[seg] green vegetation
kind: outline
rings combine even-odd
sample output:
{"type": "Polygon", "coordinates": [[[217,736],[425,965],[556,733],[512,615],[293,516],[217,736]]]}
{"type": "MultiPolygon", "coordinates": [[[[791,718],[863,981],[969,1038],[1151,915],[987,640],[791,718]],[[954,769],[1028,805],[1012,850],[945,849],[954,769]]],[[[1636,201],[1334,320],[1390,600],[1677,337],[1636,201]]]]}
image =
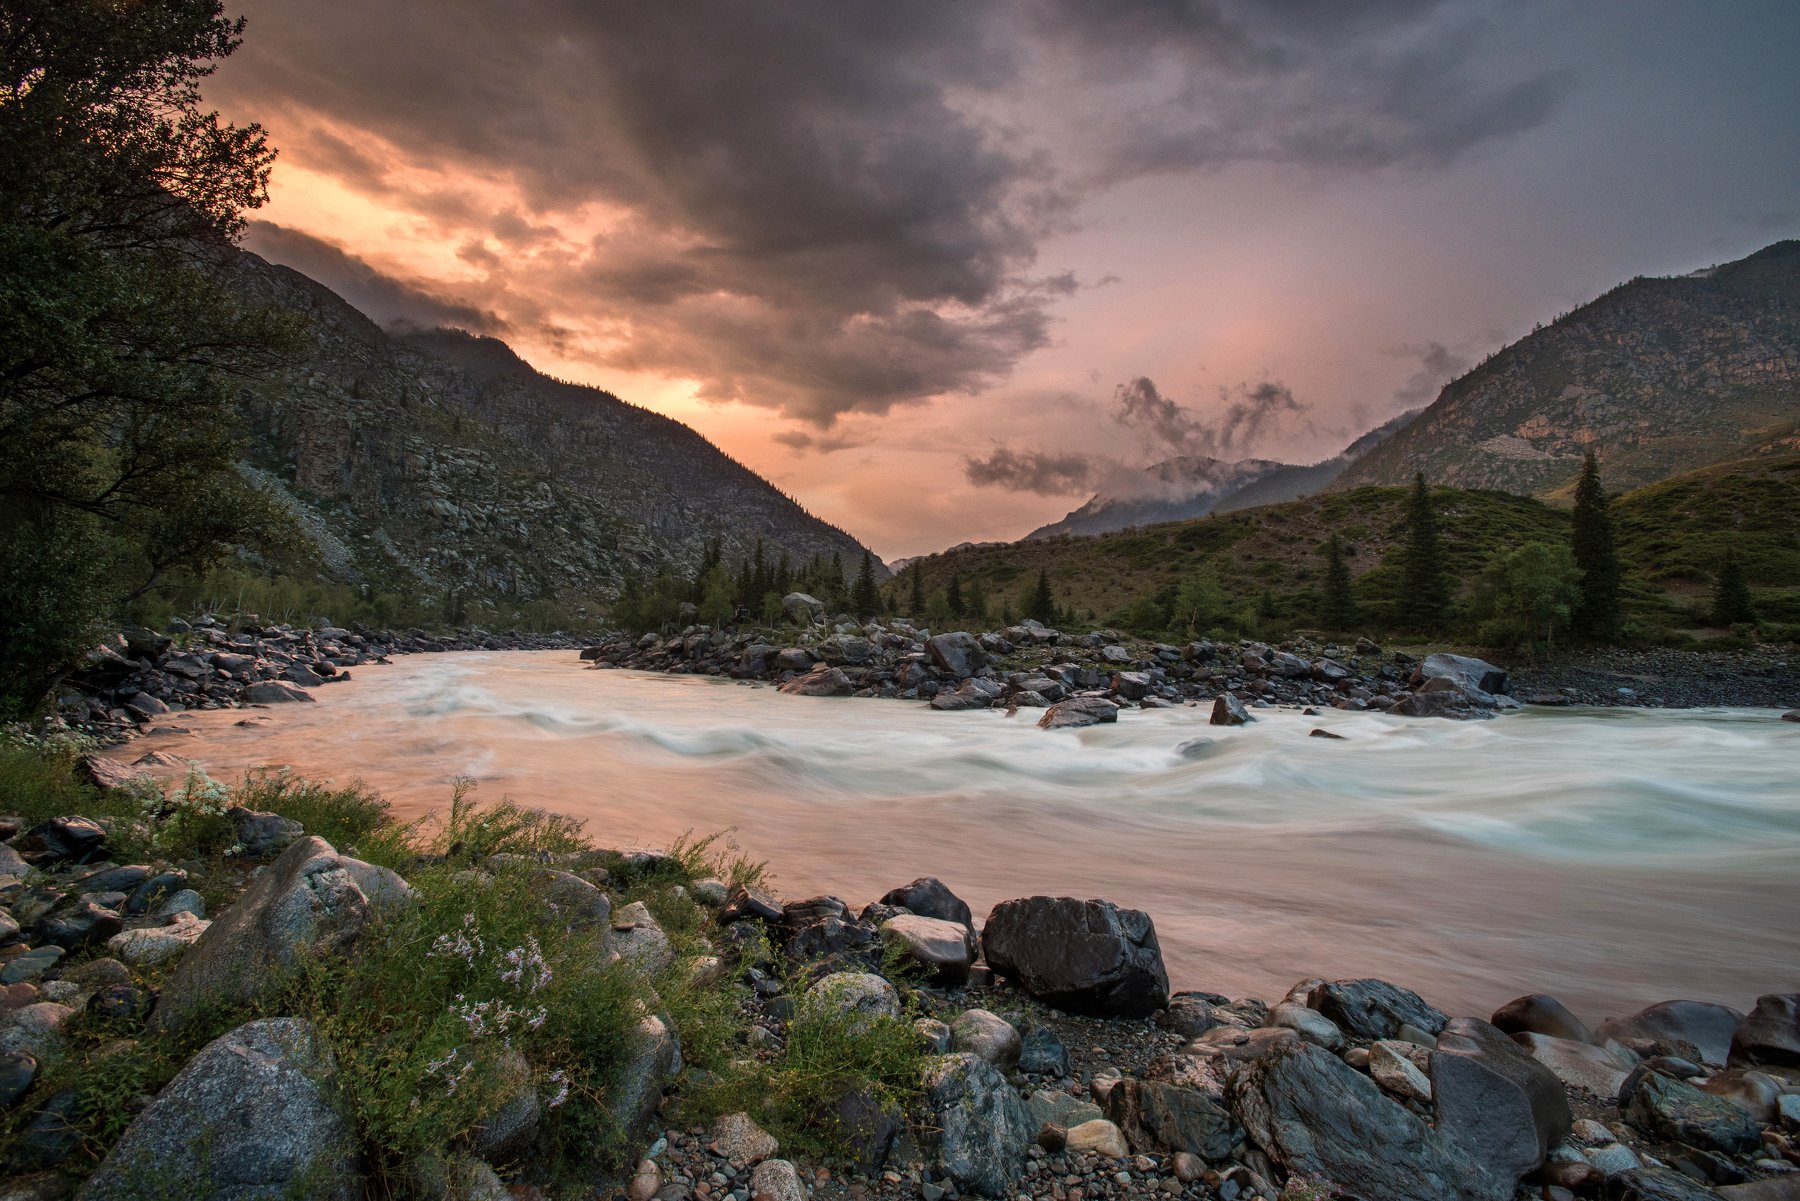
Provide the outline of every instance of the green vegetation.
{"type": "Polygon", "coordinates": [[[867,620],[877,616],[882,608],[881,597],[875,580],[871,553],[865,550],[850,598],[851,612],[860,619],[867,620]]]}
{"type": "Polygon", "coordinates": [[[1441,629],[1448,618],[1451,601],[1451,583],[1445,566],[1431,494],[1423,474],[1418,473],[1408,499],[1405,523],[1405,542],[1400,558],[1402,577],[1402,621],[1409,630],[1428,634],[1441,629]]]}
{"type": "Polygon", "coordinates": [[[292,527],[277,505],[233,470],[238,443],[231,382],[237,374],[266,368],[292,337],[287,319],[239,304],[217,280],[218,257],[243,227],[243,212],[263,203],[272,153],[259,126],[232,126],[202,108],[199,84],[237,45],[241,22],[224,18],[216,0],[104,5],[23,0],[8,9],[0,136],[0,280],[0,438],[7,450],[0,476],[0,705],[16,710],[34,703],[107,622],[179,567],[203,568],[237,545],[281,542],[292,527]]]}
{"type": "Polygon", "coordinates": [[[1735,555],[1727,555],[1718,572],[1711,607],[1711,615],[1715,624],[1725,626],[1752,623],[1757,619],[1742,565],[1735,555]]]}
{"type": "Polygon", "coordinates": [[[1532,542],[1496,556],[1476,582],[1474,615],[1480,624],[1480,639],[1484,644],[1513,649],[1530,648],[1540,633],[1546,650],[1553,650],[1556,630],[1567,630],[1583,596],[1581,588],[1582,577],[1571,548],[1561,543],[1532,542]]]}
{"type": "Polygon", "coordinates": [[[1353,593],[1353,582],[1345,555],[1342,538],[1335,530],[1326,542],[1326,568],[1323,599],[1320,610],[1320,620],[1326,629],[1337,631],[1348,631],[1356,628],[1356,608],[1353,593]]]}
{"type": "MultiPolygon", "coordinates": [[[[124,1132],[144,1095],[156,1093],[208,1040],[258,1016],[298,1016],[313,1022],[329,1041],[338,1065],[338,1088],[381,1196],[435,1195],[427,1169],[509,1097],[533,1090],[544,1108],[538,1162],[549,1179],[590,1184],[596,1172],[622,1168],[628,1147],[618,1114],[642,1020],[653,1011],[669,1024],[693,1070],[680,1101],[683,1121],[744,1109],[792,1149],[830,1156],[846,1150],[834,1106],[852,1092],[883,1108],[906,1107],[917,1097],[925,1050],[909,1019],[859,1017],[801,1001],[773,1049],[754,1041],[748,987],[713,957],[720,933],[711,910],[692,899],[696,879],[758,884],[764,871],[717,838],[678,840],[665,855],[645,864],[593,846],[579,822],[502,799],[481,802],[461,780],[440,816],[410,824],[397,823],[383,798],[358,785],[337,789],[268,771],[227,789],[196,773],[169,794],[99,792],[74,774],[76,744],[46,746],[0,739],[0,809],[28,815],[67,813],[131,819],[143,825],[141,853],[156,860],[180,858],[213,909],[236,897],[253,866],[237,856],[222,809],[235,803],[293,818],[346,853],[399,871],[412,887],[413,903],[384,912],[350,950],[309,959],[253,1005],[210,1009],[171,1032],[150,1031],[140,1020],[77,1015],[62,1027],[68,1051],[37,1086],[40,1095],[73,1094],[70,1122],[83,1141],[70,1167],[90,1171],[124,1132]],[[607,926],[572,921],[556,908],[556,876],[535,866],[551,855],[560,866],[602,882],[617,907],[642,901],[669,939],[673,958],[646,978],[608,955],[607,926]]],[[[767,947],[743,952],[800,996],[808,981],[767,947]]],[[[0,1118],[0,1155],[35,1113],[23,1105],[0,1118]]],[[[135,983],[157,988],[170,966],[133,968],[135,983]]],[[[65,968],[106,951],[74,951],[65,968]]]]}
{"type": "Polygon", "coordinates": [[[1573,616],[1573,630],[1588,640],[1605,643],[1617,635],[1621,622],[1622,571],[1619,563],[1612,515],[1599,473],[1597,456],[1589,451],[1575,491],[1571,543],[1574,562],[1580,574],[1580,597],[1573,616]]]}
{"type": "MultiPolygon", "coordinates": [[[[840,557],[820,555],[797,571],[785,551],[771,560],[760,540],[733,572],[723,564],[720,540],[712,539],[694,571],[686,576],[666,568],[650,579],[628,574],[606,617],[610,625],[641,634],[698,622],[714,625],[730,624],[742,614],[772,623],[782,619],[781,599],[793,590],[813,594],[839,612],[853,603],[840,557]]],[[[873,577],[873,561],[865,551],[864,564],[870,575],[868,586],[877,599],[872,612],[880,611],[880,594],[873,577]]]]}

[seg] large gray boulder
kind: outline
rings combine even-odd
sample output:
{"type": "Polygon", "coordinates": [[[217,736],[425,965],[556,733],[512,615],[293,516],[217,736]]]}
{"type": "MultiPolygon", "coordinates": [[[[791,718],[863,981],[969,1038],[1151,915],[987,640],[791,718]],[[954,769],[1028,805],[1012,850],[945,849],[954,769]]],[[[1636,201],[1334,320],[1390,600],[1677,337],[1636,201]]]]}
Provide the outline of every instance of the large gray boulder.
{"type": "Polygon", "coordinates": [[[1494,1176],[1514,1182],[1543,1164],[1547,1150],[1538,1131],[1530,1099],[1520,1087],[1476,1056],[1439,1053],[1431,1055],[1429,1077],[1437,1133],[1494,1176]]]}
{"type": "Polygon", "coordinates": [[[881,924],[879,932],[885,944],[924,971],[932,982],[942,986],[957,987],[967,982],[975,957],[972,940],[966,927],[959,923],[909,913],[896,915],[881,924]]]}
{"type": "Polygon", "coordinates": [[[786,594],[782,601],[783,611],[789,619],[800,625],[807,625],[824,620],[825,608],[823,602],[808,594],[797,592],[786,594]]]}
{"type": "Polygon", "coordinates": [[[611,1115],[618,1128],[634,1139],[643,1137],[655,1123],[665,1090],[681,1072],[683,1064],[678,1042],[667,1024],[658,1016],[646,1015],[634,1029],[619,1078],[620,1082],[609,1106],[611,1115]]]}
{"type": "Polygon", "coordinates": [[[1800,1067],[1800,993],[1766,994],[1758,998],[1755,1007],[1733,1034],[1728,1061],[1734,1066],[1755,1064],[1800,1067]]]}
{"type": "Polygon", "coordinates": [[[1311,990],[1307,1004],[1329,1018],[1351,1037],[1368,1040],[1396,1038],[1402,1024],[1411,1025],[1428,1034],[1436,1035],[1446,1026],[1447,1016],[1411,991],[1378,979],[1357,979],[1322,983],[1311,990]]]}
{"type": "Polygon", "coordinates": [[[927,655],[938,669],[959,679],[965,679],[973,675],[987,663],[987,657],[975,636],[963,630],[938,634],[926,640],[925,647],[927,655]]]}
{"type": "Polygon", "coordinates": [[[1638,1041],[1654,1043],[1674,1051],[1679,1043],[1691,1046],[1706,1064],[1725,1065],[1734,1033],[1745,1020],[1745,1015],[1735,1009],[1715,1003],[1686,1000],[1672,1000],[1651,1005],[1628,1017],[1603,1021],[1595,1032],[1595,1041],[1603,1045],[1611,1040],[1627,1044],[1638,1041]]]}
{"type": "Polygon", "coordinates": [[[182,1195],[217,1201],[270,1201],[293,1196],[351,1201],[363,1197],[364,1186],[354,1130],[331,1101],[334,1059],[311,1024],[291,1017],[250,1022],[206,1044],[132,1123],[81,1193],[84,1201],[152,1201],[178,1186],[182,1195]]]}
{"type": "Polygon", "coordinates": [[[1386,1097],[1371,1080],[1321,1048],[1296,1041],[1279,1046],[1243,1069],[1232,1081],[1230,1107],[1253,1143],[1290,1174],[1317,1176],[1344,1195],[1384,1201],[1510,1201],[1514,1181],[1493,1175],[1404,1107],[1386,1097]]]}
{"type": "Polygon", "coordinates": [[[779,691],[792,695],[828,697],[843,697],[853,695],[855,686],[848,676],[839,668],[820,663],[812,668],[808,673],[780,685],[779,691]]]}
{"type": "Polygon", "coordinates": [[[1476,658],[1446,653],[1436,653],[1426,657],[1415,670],[1411,681],[1415,688],[1433,679],[1447,679],[1466,692],[1484,694],[1489,697],[1506,692],[1508,680],[1506,670],[1476,658]]]}
{"type": "Polygon", "coordinates": [[[1036,896],[1003,902],[990,913],[980,938],[987,962],[998,975],[1014,982],[1032,997],[1068,1012],[1092,1016],[1143,1018],[1167,1006],[1170,986],[1151,918],[1141,911],[1124,909],[1102,900],[1036,896]]]}
{"type": "MultiPolygon", "coordinates": [[[[1434,1082],[1439,1073],[1439,1060],[1455,1057],[1470,1058],[1506,1079],[1520,1091],[1529,1107],[1535,1134],[1535,1165],[1543,1161],[1547,1152],[1568,1134],[1574,1118],[1563,1083],[1552,1069],[1537,1060],[1498,1027],[1474,1018],[1451,1018],[1437,1038],[1437,1054],[1432,1058],[1434,1082]]],[[[1454,1091],[1477,1083],[1479,1079],[1462,1074],[1448,1075],[1453,1069],[1445,1068],[1449,1085],[1454,1091]]],[[[1439,1097],[1440,1128],[1445,1110],[1445,1098],[1439,1097]]],[[[1448,1103],[1453,1110],[1458,1102],[1453,1096],[1448,1103]]]]}
{"type": "Polygon", "coordinates": [[[1626,1121],[1655,1139],[1677,1142],[1730,1155],[1744,1155],[1760,1147],[1760,1131],[1747,1109],[1736,1102],[1704,1091],[1689,1083],[1650,1070],[1638,1073],[1628,1099],[1621,1107],[1626,1121]]]}
{"type": "Polygon", "coordinates": [[[407,903],[411,890],[394,872],[337,854],[328,842],[311,836],[299,839],[253,879],[239,900],[217,917],[183,957],[166,985],[151,1021],[154,1028],[168,1031],[208,1005],[248,1004],[261,993],[279,985],[282,975],[296,967],[303,956],[340,952],[351,946],[380,912],[407,903]]]}
{"type": "Polygon", "coordinates": [[[1018,1093],[994,1067],[970,1053],[960,1053],[939,1057],[928,1064],[924,1078],[931,1146],[937,1170],[952,1179],[962,1191],[990,1197],[1006,1196],[1010,1186],[1022,1172],[1036,1128],[1018,1093]]]}
{"type": "Polygon", "coordinates": [[[1125,1134],[1133,1149],[1143,1153],[1167,1153],[1184,1152],[1215,1161],[1225,1160],[1244,1133],[1221,1100],[1200,1089],[1183,1087],[1164,1081],[1127,1078],[1120,1081],[1106,1096],[1106,1114],[1125,1134]]]}
{"type": "Polygon", "coordinates": [[[1119,707],[1115,702],[1103,697],[1075,697],[1051,703],[1037,723],[1040,729],[1078,728],[1098,724],[1117,723],[1119,707]]]}

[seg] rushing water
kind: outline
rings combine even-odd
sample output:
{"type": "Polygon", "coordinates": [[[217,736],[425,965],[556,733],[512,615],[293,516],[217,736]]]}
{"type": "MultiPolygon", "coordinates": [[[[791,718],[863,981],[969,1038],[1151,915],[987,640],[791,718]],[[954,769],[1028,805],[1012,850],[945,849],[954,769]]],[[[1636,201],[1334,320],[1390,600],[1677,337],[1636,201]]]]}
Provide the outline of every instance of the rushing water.
{"type": "Polygon", "coordinates": [[[319,704],[278,706],[247,728],[241,710],[180,715],[192,736],[162,735],[134,746],[193,757],[222,779],[260,765],[287,764],[306,776],[365,780],[411,816],[443,805],[454,775],[474,776],[482,790],[581,817],[604,844],[647,845],[730,827],[744,851],[771,864],[784,895],[834,892],[856,905],[921,874],[939,875],[981,915],[997,900],[1037,893],[1103,897],[1153,915],[1175,986],[1271,998],[1304,976],[1378,975],[1416,988],[1443,1007],[1482,1014],[1520,992],[1552,992],[1591,1020],[1678,995],[1745,1006],[1760,992],[1800,988],[1800,728],[1765,710],[1531,711],[1488,722],[1459,723],[1368,714],[1263,711],[1248,728],[1209,728],[1204,708],[1124,712],[1118,724],[1052,733],[1035,728],[1035,712],[937,713],[918,703],[800,698],[721,680],[585,669],[567,652],[411,656],[315,691],[319,704]],[[1319,726],[1346,741],[1308,737],[1319,726]]]}

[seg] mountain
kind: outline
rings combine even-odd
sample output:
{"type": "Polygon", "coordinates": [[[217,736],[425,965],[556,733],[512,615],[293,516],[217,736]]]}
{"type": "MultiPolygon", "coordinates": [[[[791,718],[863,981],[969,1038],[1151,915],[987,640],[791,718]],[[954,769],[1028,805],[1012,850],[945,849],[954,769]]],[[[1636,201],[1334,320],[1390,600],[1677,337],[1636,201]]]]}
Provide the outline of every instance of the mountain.
{"type": "Polygon", "coordinates": [[[1061,519],[1026,534],[1026,540],[1042,540],[1064,536],[1098,534],[1140,525],[1202,517],[1221,499],[1253,481],[1289,467],[1279,462],[1252,459],[1230,462],[1203,456],[1180,456],[1146,467],[1140,475],[1122,483],[1123,495],[1097,494],[1061,519]]]}
{"type": "Polygon", "coordinates": [[[327,288],[301,274],[243,251],[234,262],[232,283],[245,297],[294,314],[303,327],[300,349],[280,366],[247,382],[240,406],[251,440],[245,472],[271,489],[299,520],[309,541],[306,568],[334,582],[509,600],[587,600],[616,591],[625,574],[692,568],[710,537],[720,538],[727,564],[749,555],[758,539],[799,563],[837,553],[851,571],[864,550],[850,535],[808,514],[801,506],[686,426],[595,388],[561,382],[535,371],[501,341],[448,330],[402,334],[386,332],[327,288]]]}
{"type": "Polygon", "coordinates": [[[1226,512],[1296,499],[1325,489],[1351,463],[1410,422],[1420,411],[1411,409],[1361,436],[1337,455],[1311,465],[1295,465],[1259,459],[1224,461],[1202,456],[1181,456],[1146,467],[1141,476],[1124,482],[1122,495],[1098,494],[1060,520],[1033,531],[1025,538],[1038,540],[1068,535],[1098,534],[1150,524],[1199,518],[1213,512],[1226,512]]]}
{"type": "Polygon", "coordinates": [[[1572,483],[1587,449],[1599,453],[1609,488],[1626,490],[1715,463],[1800,449],[1800,241],[1783,241],[1741,260],[1679,277],[1633,279],[1507,347],[1455,381],[1406,429],[1357,460],[1331,485],[1335,490],[1408,482],[1420,470],[1434,483],[1547,496],[1572,483]]]}

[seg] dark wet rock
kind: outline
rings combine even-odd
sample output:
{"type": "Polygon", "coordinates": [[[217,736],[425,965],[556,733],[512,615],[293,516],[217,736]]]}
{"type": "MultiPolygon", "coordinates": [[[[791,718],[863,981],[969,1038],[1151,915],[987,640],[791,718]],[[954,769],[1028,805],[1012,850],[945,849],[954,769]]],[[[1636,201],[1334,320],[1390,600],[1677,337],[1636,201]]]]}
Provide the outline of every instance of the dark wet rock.
{"type": "Polygon", "coordinates": [[[1186,1152],[1213,1160],[1224,1160],[1244,1133],[1221,1100],[1198,1089],[1179,1087],[1165,1082],[1126,1078],[1107,1094],[1106,1109],[1107,1117],[1123,1131],[1133,1150],[1142,1153],[1186,1152]]]}
{"type": "Polygon", "coordinates": [[[1231,693],[1220,693],[1215,699],[1208,724],[1218,726],[1240,726],[1253,720],[1243,702],[1231,693]]]}
{"type": "Polygon", "coordinates": [[[1510,1081],[1526,1097],[1536,1134],[1538,1159],[1569,1134],[1574,1117],[1562,1082],[1552,1069],[1532,1058],[1521,1046],[1494,1025],[1472,1018],[1453,1018],[1439,1034],[1433,1062],[1456,1055],[1471,1058],[1510,1081]]]}
{"type": "Polygon", "coordinates": [[[1657,1167],[1639,1167],[1606,1178],[1602,1194],[1606,1201],[1721,1201],[1719,1193],[1676,1170],[1657,1167]]]}
{"type": "Polygon", "coordinates": [[[156,994],[148,989],[129,984],[113,984],[96,990],[88,999],[86,1010],[90,1017],[113,1022],[136,1022],[146,1019],[156,1004],[156,994]]]}
{"type": "Polygon", "coordinates": [[[1314,728],[1309,732],[1309,737],[1330,740],[1346,740],[1345,736],[1333,733],[1322,728],[1314,728]]]}
{"type": "Polygon", "coordinates": [[[1074,697],[1050,704],[1038,722],[1039,727],[1045,729],[1076,728],[1107,723],[1116,723],[1120,706],[1105,697],[1074,697]]]}
{"type": "Polygon", "coordinates": [[[306,955],[343,951],[356,941],[380,907],[404,903],[411,890],[394,873],[342,856],[320,837],[303,837],[254,877],[239,900],[224,911],[185,953],[167,983],[152,1020],[158,1029],[172,1029],[205,1005],[246,1002],[273,986],[306,955]]]}
{"type": "Polygon", "coordinates": [[[301,702],[313,702],[314,698],[305,690],[290,683],[270,680],[251,684],[242,691],[242,699],[249,704],[275,704],[301,702]]]}
{"type": "Polygon", "coordinates": [[[1651,1137],[1734,1155],[1748,1153],[1760,1145],[1760,1131],[1747,1111],[1732,1101],[1707,1093],[1688,1083],[1653,1072],[1638,1074],[1628,1100],[1622,1099],[1622,1110],[1626,1120],[1651,1137]]]}
{"type": "Polygon", "coordinates": [[[882,1107],[865,1091],[851,1091],[840,1098],[832,1108],[835,1134],[846,1147],[851,1161],[859,1171],[866,1175],[872,1175],[881,1169],[903,1128],[903,1115],[892,1106],[882,1107]]]}
{"type": "Polygon", "coordinates": [[[103,859],[107,851],[105,830],[93,820],[77,816],[60,816],[45,821],[27,831],[14,845],[14,849],[30,864],[41,868],[65,863],[83,864],[103,859]]]}
{"type": "Polygon", "coordinates": [[[779,686],[781,692],[793,695],[824,697],[849,697],[855,692],[855,685],[841,669],[820,663],[807,673],[779,686]]]}
{"type": "Polygon", "coordinates": [[[1430,1057],[1430,1079],[1436,1132],[1496,1177],[1515,1181],[1544,1163],[1547,1149],[1537,1127],[1530,1100],[1519,1086],[1473,1055],[1435,1054],[1430,1057]]]}
{"type": "Polygon", "coordinates": [[[1245,1068],[1232,1082],[1230,1108],[1255,1145],[1289,1173],[1318,1176],[1348,1195],[1385,1201],[1509,1201],[1513,1182],[1490,1173],[1404,1107],[1386,1097],[1372,1081],[1323,1049],[1296,1042],[1273,1052],[1245,1068]]]}
{"type": "Polygon", "coordinates": [[[986,962],[1000,976],[1011,981],[1038,1000],[1069,1012],[1094,1016],[1145,1017],[1168,1005],[1169,983],[1151,918],[1141,911],[1120,908],[1105,901],[1037,896],[1000,903],[989,915],[981,939],[986,962]]]}
{"type": "Polygon", "coordinates": [[[248,1023],[207,1044],[132,1123],[87,1185],[83,1201],[126,1201],[144,1196],[145,1181],[182,1181],[199,1195],[233,1201],[294,1195],[351,1201],[362,1196],[364,1187],[354,1131],[331,1099],[336,1062],[312,1026],[298,1019],[278,1018],[248,1023]]]}
{"type": "Polygon", "coordinates": [[[1426,657],[1414,672],[1411,681],[1416,687],[1434,679],[1446,679],[1463,689],[1492,695],[1506,692],[1508,680],[1505,670],[1476,658],[1445,653],[1437,653],[1426,657]]]}
{"type": "Polygon", "coordinates": [[[1594,1042],[1593,1032],[1583,1022],[1552,996],[1541,994],[1531,994],[1514,999],[1496,1010],[1490,1019],[1493,1026],[1507,1034],[1527,1032],[1580,1042],[1594,1042]]]}
{"type": "Polygon", "coordinates": [[[970,678],[962,681],[956,689],[938,691],[929,702],[931,709],[942,711],[953,711],[991,708],[1001,694],[1000,686],[992,681],[976,678],[970,678]]]}
{"type": "Polygon", "coordinates": [[[297,821],[277,814],[256,812],[240,806],[235,806],[225,810],[225,816],[233,826],[236,842],[242,849],[240,853],[248,858],[259,859],[275,855],[304,835],[304,827],[297,821]]]}
{"type": "Polygon", "coordinates": [[[1629,1044],[1638,1039],[1657,1044],[1659,1051],[1678,1053],[1683,1044],[1694,1048],[1705,1062],[1722,1065],[1727,1061],[1734,1033],[1745,1019],[1745,1015],[1726,1006],[1706,1002],[1674,1000],[1652,1005],[1628,1017],[1603,1021],[1595,1032],[1595,1040],[1603,1044],[1610,1039],[1629,1044]]]}
{"type": "Polygon", "coordinates": [[[35,980],[53,967],[66,952],[61,946],[49,945],[32,947],[29,951],[0,962],[0,985],[9,985],[35,980]]]}
{"type": "Polygon", "coordinates": [[[1800,1067],[1800,993],[1760,995],[1752,1011],[1732,1035],[1728,1059],[1732,1065],[1773,1065],[1800,1067]]]}
{"type": "Polygon", "coordinates": [[[718,918],[720,924],[725,925],[752,918],[765,922],[778,922],[783,918],[784,910],[782,904],[769,892],[758,887],[739,884],[732,888],[718,918]]]}
{"type": "Polygon", "coordinates": [[[987,664],[987,655],[973,634],[962,631],[937,634],[925,641],[925,650],[932,663],[940,670],[957,679],[967,679],[987,664]]]}
{"type": "Polygon", "coordinates": [[[43,917],[37,925],[36,940],[72,950],[102,943],[123,930],[123,918],[115,911],[97,904],[87,897],[78,897],[60,904],[43,917]]]}
{"type": "Polygon", "coordinates": [[[11,1108],[27,1093],[38,1077],[39,1063],[33,1055],[20,1051],[0,1052],[0,1110],[11,1108]]]}
{"type": "Polygon", "coordinates": [[[140,915],[161,905],[168,899],[186,888],[188,877],[185,871],[175,869],[157,872],[132,889],[124,906],[124,912],[131,915],[140,915]]]}
{"type": "Polygon", "coordinates": [[[116,892],[130,893],[151,877],[151,868],[141,865],[133,865],[107,868],[76,879],[66,886],[69,892],[77,894],[116,892]]]}
{"type": "Polygon", "coordinates": [[[995,1068],[972,1054],[958,1053],[934,1059],[925,1070],[925,1104],[934,1170],[954,1181],[961,1190],[989,1197],[1004,1197],[1012,1183],[1022,1174],[1035,1128],[1019,1095],[995,1068]]]}
{"type": "Polygon", "coordinates": [[[1432,1035],[1442,1031],[1448,1017],[1411,991],[1378,979],[1330,981],[1314,989],[1307,1003],[1329,1018],[1348,1034],[1359,1039],[1391,1039],[1399,1035],[1401,1025],[1410,1025],[1432,1035]]]}
{"type": "Polygon", "coordinates": [[[1202,737],[1183,740],[1175,747],[1176,754],[1184,759],[1195,760],[1204,758],[1217,750],[1220,744],[1218,739],[1202,737]]]}
{"type": "Polygon", "coordinates": [[[1023,1034],[1019,1063],[1020,1070],[1032,1075],[1058,1077],[1067,1075],[1069,1071],[1069,1054],[1061,1039],[1053,1029],[1044,1025],[1036,1025],[1023,1034]]]}
{"type": "MultiPolygon", "coordinates": [[[[71,1089],[52,1095],[38,1110],[13,1139],[8,1152],[11,1165],[25,1172],[48,1170],[64,1163],[81,1145],[81,1134],[71,1121],[76,1114],[81,1095],[71,1089]]],[[[84,1199],[94,1195],[90,1192],[85,1192],[84,1199]]]]}
{"type": "Polygon", "coordinates": [[[1195,1038],[1216,1027],[1244,1025],[1240,1018],[1222,1008],[1230,1003],[1228,998],[1212,994],[1179,993],[1173,996],[1165,1010],[1157,1016],[1157,1024],[1174,1031],[1185,1038],[1195,1038]]]}
{"type": "Polygon", "coordinates": [[[882,896],[881,903],[901,908],[918,915],[957,923],[968,929],[972,938],[974,930],[972,912],[967,904],[939,880],[933,877],[921,877],[905,885],[891,890],[882,896]]]}

